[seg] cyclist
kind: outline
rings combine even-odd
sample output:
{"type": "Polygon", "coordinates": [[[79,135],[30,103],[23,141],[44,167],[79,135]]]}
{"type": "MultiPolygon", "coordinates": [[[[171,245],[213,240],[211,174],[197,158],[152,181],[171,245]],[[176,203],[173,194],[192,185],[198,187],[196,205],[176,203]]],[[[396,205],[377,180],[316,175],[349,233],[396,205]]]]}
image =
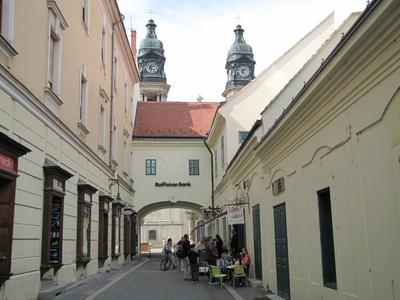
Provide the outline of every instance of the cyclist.
{"type": "Polygon", "coordinates": [[[172,263],[173,267],[173,269],[176,269],[176,265],[173,253],[172,239],[170,238],[168,238],[168,240],[166,244],[164,246],[163,250],[164,253],[167,257],[172,263]]]}

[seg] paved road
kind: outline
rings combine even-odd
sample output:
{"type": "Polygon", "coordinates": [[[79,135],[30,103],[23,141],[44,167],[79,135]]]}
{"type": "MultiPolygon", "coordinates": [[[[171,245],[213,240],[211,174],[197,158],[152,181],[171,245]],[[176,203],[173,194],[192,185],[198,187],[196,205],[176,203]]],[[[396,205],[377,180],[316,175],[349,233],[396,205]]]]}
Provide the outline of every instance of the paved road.
{"type": "Polygon", "coordinates": [[[159,264],[160,260],[160,256],[154,256],[150,259],[143,257],[136,258],[134,262],[128,264],[117,270],[111,270],[111,272],[104,274],[100,274],[67,288],[64,293],[56,297],[57,300],[97,300],[114,299],[123,300],[128,299],[153,300],[157,299],[166,300],[184,299],[203,300],[209,299],[222,300],[233,300],[253,299],[257,296],[252,288],[241,288],[237,289],[209,286],[207,276],[200,276],[200,284],[193,284],[192,282],[183,280],[183,272],[176,270],[172,270],[164,272],[160,271],[159,264]]]}

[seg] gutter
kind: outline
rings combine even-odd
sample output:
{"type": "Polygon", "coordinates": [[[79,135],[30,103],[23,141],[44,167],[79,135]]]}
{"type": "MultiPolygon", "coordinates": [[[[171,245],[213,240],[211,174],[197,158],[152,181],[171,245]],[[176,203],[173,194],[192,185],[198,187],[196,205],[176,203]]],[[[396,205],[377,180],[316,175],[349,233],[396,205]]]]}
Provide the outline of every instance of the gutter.
{"type": "Polygon", "coordinates": [[[214,215],[214,173],[213,158],[213,154],[211,150],[206,142],[206,137],[205,139],[204,137],[203,142],[210,154],[211,160],[211,190],[212,188],[211,195],[212,212],[214,215]]]}

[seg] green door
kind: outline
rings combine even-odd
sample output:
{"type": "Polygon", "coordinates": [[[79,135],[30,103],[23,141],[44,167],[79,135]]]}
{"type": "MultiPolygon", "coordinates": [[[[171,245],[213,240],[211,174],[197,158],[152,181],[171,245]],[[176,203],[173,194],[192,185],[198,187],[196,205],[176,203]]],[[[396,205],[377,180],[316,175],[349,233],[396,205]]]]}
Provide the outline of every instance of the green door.
{"type": "Polygon", "coordinates": [[[286,216],[285,203],[274,207],[274,219],[275,239],[276,261],[277,285],[278,295],[288,300],[290,299],[290,288],[289,271],[288,248],[287,237],[286,216]]]}
{"type": "Polygon", "coordinates": [[[258,203],[257,205],[253,206],[252,210],[253,212],[253,231],[254,237],[253,235],[254,241],[254,258],[255,276],[257,279],[262,280],[262,261],[261,240],[261,236],[260,215],[260,208],[258,203]]]}

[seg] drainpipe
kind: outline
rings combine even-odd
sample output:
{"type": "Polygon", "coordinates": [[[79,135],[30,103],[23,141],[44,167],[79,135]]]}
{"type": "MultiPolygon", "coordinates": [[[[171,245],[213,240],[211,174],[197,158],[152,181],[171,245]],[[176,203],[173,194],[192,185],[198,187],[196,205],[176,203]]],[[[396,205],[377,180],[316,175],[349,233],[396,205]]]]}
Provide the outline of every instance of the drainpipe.
{"type": "Polygon", "coordinates": [[[212,213],[213,217],[215,216],[214,205],[214,175],[213,158],[213,154],[211,150],[206,142],[206,138],[204,138],[203,141],[206,147],[210,154],[211,160],[211,187],[212,191],[211,196],[212,209],[212,213]]]}

